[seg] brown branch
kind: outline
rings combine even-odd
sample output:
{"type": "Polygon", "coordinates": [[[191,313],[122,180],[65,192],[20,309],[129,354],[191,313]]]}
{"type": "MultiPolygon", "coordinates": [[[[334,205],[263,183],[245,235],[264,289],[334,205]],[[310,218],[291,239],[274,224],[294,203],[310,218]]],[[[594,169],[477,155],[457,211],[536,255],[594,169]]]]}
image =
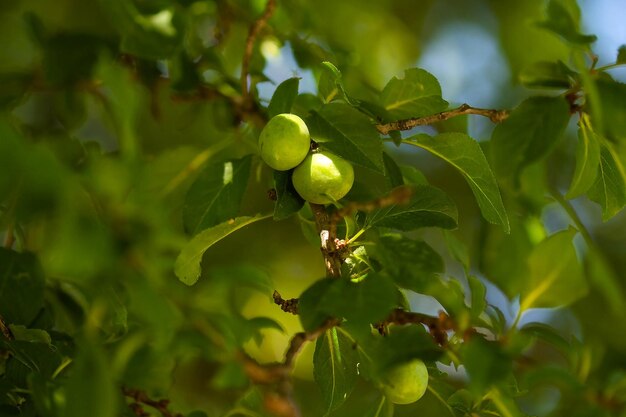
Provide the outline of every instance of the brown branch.
{"type": "Polygon", "coordinates": [[[405,130],[409,130],[418,126],[428,125],[449,119],[457,116],[470,114],[479,115],[489,118],[494,123],[499,123],[506,119],[510,114],[508,110],[485,109],[472,107],[467,104],[463,104],[457,108],[428,116],[417,118],[406,119],[383,124],[379,124],[375,126],[380,133],[385,135],[392,131],[405,130]]]}
{"type": "Polygon", "coordinates": [[[300,332],[294,335],[289,344],[282,362],[262,365],[244,353],[240,353],[239,357],[243,364],[245,372],[253,383],[269,387],[264,392],[264,405],[267,410],[278,417],[300,417],[300,413],[292,397],[293,389],[290,376],[296,357],[306,343],[315,340],[323,335],[328,330],[339,325],[341,320],[332,318],[327,320],[319,327],[309,332],[300,332]]]}
{"type": "Polygon", "coordinates": [[[144,404],[155,409],[164,417],[183,417],[183,414],[179,413],[175,413],[168,410],[169,403],[170,401],[166,399],[156,400],[151,399],[144,391],[137,389],[131,389],[123,387],[122,392],[125,396],[135,401],[128,405],[138,417],[147,416],[151,414],[145,412],[140,404],[144,404]]]}
{"type": "Polygon", "coordinates": [[[384,322],[376,324],[375,326],[380,332],[384,332],[387,325],[392,324],[402,325],[409,324],[423,324],[427,326],[431,335],[439,345],[444,346],[447,344],[447,331],[454,330],[456,326],[452,318],[442,311],[440,311],[438,317],[435,317],[420,313],[408,311],[401,309],[394,309],[384,322]]]}
{"type": "Polygon", "coordinates": [[[298,314],[298,299],[296,298],[284,300],[282,297],[276,290],[273,293],[273,299],[274,303],[278,305],[284,311],[296,315],[298,314]]]}
{"type": "Polygon", "coordinates": [[[323,205],[310,203],[310,206],[314,215],[317,228],[320,237],[321,249],[324,259],[327,275],[327,276],[336,278],[340,277],[341,269],[341,265],[343,261],[341,254],[337,249],[337,244],[336,227],[332,227],[331,218],[323,205]]]}
{"type": "Polygon", "coordinates": [[[245,102],[247,102],[249,97],[248,80],[249,67],[254,45],[257,37],[259,33],[263,28],[274,12],[276,5],[276,0],[268,0],[264,12],[250,27],[247,39],[246,38],[245,50],[242,62],[241,76],[240,80],[241,84],[242,96],[245,102]]]}

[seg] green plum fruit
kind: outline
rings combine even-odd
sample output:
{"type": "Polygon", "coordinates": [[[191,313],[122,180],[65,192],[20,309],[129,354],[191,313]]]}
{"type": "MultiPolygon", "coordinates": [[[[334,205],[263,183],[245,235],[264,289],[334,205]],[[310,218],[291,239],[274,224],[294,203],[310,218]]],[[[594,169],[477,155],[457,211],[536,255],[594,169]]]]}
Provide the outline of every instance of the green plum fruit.
{"type": "Polygon", "coordinates": [[[291,169],[297,166],[304,160],[308,153],[310,148],[310,135],[307,127],[304,121],[298,116],[293,114],[283,113],[275,116],[268,122],[261,132],[259,140],[259,146],[261,157],[265,163],[275,170],[283,171],[291,169]]]}
{"type": "Polygon", "coordinates": [[[354,180],[354,170],[351,164],[342,158],[333,154],[324,151],[309,154],[300,165],[295,168],[292,177],[293,186],[303,199],[312,203],[321,204],[330,204],[344,197],[351,190],[354,180]]]}
{"type": "Polygon", "coordinates": [[[420,399],[424,394],[427,388],[428,382],[428,372],[424,363],[420,359],[416,359],[409,362],[401,364],[389,370],[382,379],[384,392],[389,401],[396,404],[408,404],[413,403],[420,399]]]}

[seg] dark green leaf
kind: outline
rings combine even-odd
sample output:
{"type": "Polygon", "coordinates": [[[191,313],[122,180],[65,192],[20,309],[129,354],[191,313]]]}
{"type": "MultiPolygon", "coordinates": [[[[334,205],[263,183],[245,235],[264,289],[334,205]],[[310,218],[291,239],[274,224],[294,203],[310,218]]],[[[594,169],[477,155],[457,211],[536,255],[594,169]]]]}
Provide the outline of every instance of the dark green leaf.
{"type": "Polygon", "coordinates": [[[461,173],[472,190],[484,218],[491,223],[501,225],[506,233],[510,231],[509,221],[505,210],[496,180],[478,143],[464,133],[443,133],[433,137],[424,134],[420,134],[407,139],[404,142],[424,149],[448,163],[461,173]]]}
{"type": "Polygon", "coordinates": [[[626,169],[617,151],[612,143],[605,141],[600,146],[600,162],[596,179],[588,192],[588,197],[602,206],[602,216],[604,221],[608,220],[618,213],[626,204],[626,169]]]}
{"type": "Polygon", "coordinates": [[[383,146],[378,133],[367,117],[350,106],[343,103],[332,103],[324,106],[317,112],[313,112],[310,118],[306,121],[310,131],[312,139],[322,147],[334,153],[355,164],[384,173],[383,154],[383,146]]]}
{"type": "Polygon", "coordinates": [[[443,352],[434,342],[432,336],[429,335],[422,326],[394,326],[390,328],[390,334],[383,338],[379,338],[377,343],[372,347],[375,354],[375,373],[379,376],[383,375],[390,369],[400,364],[408,362],[413,359],[420,359],[424,361],[433,361],[439,359],[443,352]]]}
{"type": "Polygon", "coordinates": [[[438,274],[444,272],[444,264],[441,256],[425,242],[411,239],[399,234],[387,234],[381,236],[376,249],[378,259],[398,286],[418,292],[422,292],[428,285],[431,280],[435,279],[438,274]]]}
{"type": "Polygon", "coordinates": [[[576,233],[572,228],[554,234],[547,238],[534,248],[528,260],[530,270],[529,279],[521,292],[520,307],[522,311],[532,307],[556,307],[570,304],[583,296],[587,293],[587,285],[573,245],[572,240],[576,233]]]}
{"type": "Polygon", "coordinates": [[[252,217],[248,216],[238,217],[212,227],[201,232],[192,238],[182,250],[176,260],[174,268],[176,276],[187,285],[192,285],[199,279],[201,272],[201,264],[202,258],[206,250],[219,241],[239,229],[260,220],[270,217],[272,215],[259,215],[261,214],[252,217]]]}
{"type": "Polygon", "coordinates": [[[553,62],[542,61],[533,64],[522,71],[519,76],[521,83],[527,87],[532,88],[549,88],[566,89],[570,88],[575,79],[577,74],[561,61],[553,62]]]}
{"type": "Polygon", "coordinates": [[[621,45],[618,50],[616,61],[617,64],[622,64],[626,63],[626,45],[621,45]]]}
{"type": "Polygon", "coordinates": [[[118,409],[117,404],[118,395],[110,364],[107,360],[104,353],[99,345],[93,342],[83,342],[80,346],[79,354],[73,364],[69,378],[66,385],[66,409],[63,415],[69,417],[83,417],[87,415],[94,417],[116,417],[118,409]]]}
{"type": "Polygon", "coordinates": [[[315,380],[322,392],[326,406],[327,412],[330,412],[338,407],[347,399],[354,387],[358,373],[358,354],[353,342],[343,332],[339,332],[335,329],[330,329],[325,332],[323,336],[316,341],[315,352],[313,357],[314,375],[315,380]]]}
{"type": "Polygon", "coordinates": [[[211,163],[200,173],[188,191],[185,200],[185,204],[183,208],[183,217],[186,230],[194,235],[203,230],[237,216],[247,185],[251,166],[251,155],[244,158],[217,163],[211,163]]]}
{"type": "Polygon", "coordinates": [[[43,272],[37,259],[32,253],[19,253],[0,247],[0,313],[8,324],[19,324],[28,326],[35,318],[43,306],[44,298],[44,281],[43,272]]]}
{"type": "Polygon", "coordinates": [[[446,109],[448,104],[441,96],[441,89],[438,81],[433,75],[422,69],[415,68],[405,70],[404,78],[400,79],[393,77],[387,84],[383,90],[380,98],[381,102],[388,114],[387,117],[389,121],[411,118],[415,118],[438,113],[446,109]]]}
{"type": "Polygon", "coordinates": [[[75,34],[63,33],[47,39],[44,49],[43,66],[46,71],[46,78],[48,82],[54,85],[69,86],[78,82],[91,79],[94,68],[100,54],[100,50],[104,45],[103,41],[89,34],[75,34]]]}
{"type": "Polygon", "coordinates": [[[333,304],[335,303],[334,296],[334,284],[339,280],[330,278],[326,278],[317,281],[303,292],[299,297],[298,308],[298,313],[300,321],[304,330],[309,331],[314,330],[324,323],[328,319],[333,317],[333,311],[337,309],[333,304]]]}
{"type": "Polygon", "coordinates": [[[10,109],[18,105],[26,96],[28,88],[32,82],[32,74],[22,73],[4,73],[0,75],[0,110],[10,109]]]}
{"type": "Polygon", "coordinates": [[[397,164],[395,160],[385,152],[383,152],[383,160],[385,168],[386,177],[388,180],[390,188],[394,188],[399,186],[404,185],[403,175],[400,168],[397,164]]]}
{"type": "Polygon", "coordinates": [[[305,202],[297,192],[293,186],[291,178],[292,171],[274,171],[274,184],[276,192],[276,199],[273,218],[276,220],[282,220],[299,211],[303,206],[305,202]]]}
{"type": "Polygon", "coordinates": [[[367,217],[366,224],[371,227],[385,227],[405,231],[413,230],[424,227],[438,227],[446,229],[453,229],[457,227],[457,220],[458,216],[456,206],[444,192],[434,187],[424,185],[414,187],[409,203],[403,205],[397,204],[389,206],[370,212],[367,217]]]}
{"type": "Polygon", "coordinates": [[[596,179],[600,162],[600,142],[593,131],[581,125],[578,131],[578,141],[576,153],[576,168],[568,191],[566,195],[567,199],[575,198],[587,192],[594,183],[596,179]]]}
{"type": "Polygon", "coordinates": [[[278,85],[270,101],[268,108],[268,116],[271,118],[279,114],[286,113],[291,113],[291,109],[295,100],[298,95],[299,79],[300,78],[294,77],[284,81],[278,85]]]}
{"type": "Polygon", "coordinates": [[[527,99],[514,109],[510,116],[496,127],[493,133],[490,145],[491,149],[491,159],[496,175],[507,177],[517,177],[524,167],[543,158],[554,148],[564,132],[570,117],[568,103],[561,97],[547,97],[535,96],[527,99]]]}
{"type": "Polygon", "coordinates": [[[587,35],[580,33],[579,16],[578,18],[579,10],[574,16],[571,8],[577,6],[571,6],[571,1],[569,10],[562,2],[564,0],[552,0],[548,3],[547,12],[547,19],[537,24],[538,26],[547,29],[560,36],[570,43],[586,45],[593,42],[598,38],[594,35],[587,35]]]}
{"type": "Polygon", "coordinates": [[[50,336],[48,332],[44,330],[38,329],[30,329],[25,326],[19,325],[9,325],[10,330],[14,337],[16,341],[21,341],[35,343],[42,343],[50,345],[52,341],[50,336]]]}

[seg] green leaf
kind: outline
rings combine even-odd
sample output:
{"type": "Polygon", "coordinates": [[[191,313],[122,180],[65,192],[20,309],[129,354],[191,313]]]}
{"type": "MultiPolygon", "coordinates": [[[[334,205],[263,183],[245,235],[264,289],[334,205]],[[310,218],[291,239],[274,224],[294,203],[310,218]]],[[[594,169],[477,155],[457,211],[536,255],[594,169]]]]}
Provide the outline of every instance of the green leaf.
{"type": "Polygon", "coordinates": [[[481,314],[485,311],[487,305],[486,296],[486,288],[482,281],[477,277],[473,275],[468,275],[468,281],[471,293],[471,307],[470,312],[473,319],[478,319],[481,314]]]}
{"type": "Polygon", "coordinates": [[[179,280],[187,285],[193,285],[199,279],[201,272],[201,264],[202,258],[206,250],[219,241],[234,232],[252,223],[271,217],[271,214],[267,215],[258,215],[254,216],[244,216],[235,218],[222,223],[201,232],[192,238],[182,250],[176,260],[174,268],[175,273],[179,280]]]}
{"type": "Polygon", "coordinates": [[[626,170],[620,156],[610,142],[604,141],[600,146],[600,163],[596,179],[588,192],[588,197],[602,206],[603,220],[607,221],[620,211],[626,204],[626,170]]]}
{"type": "Polygon", "coordinates": [[[548,3],[547,12],[547,20],[538,23],[538,26],[546,29],[560,36],[570,43],[585,45],[593,42],[598,38],[594,35],[587,35],[580,33],[579,12],[576,5],[572,6],[572,2],[569,2],[569,9],[563,4],[563,0],[552,0],[548,3]],[[574,15],[572,8],[576,8],[574,15]]]}
{"type": "Polygon", "coordinates": [[[470,381],[469,389],[475,393],[480,393],[494,385],[498,385],[508,377],[512,370],[512,360],[497,341],[488,341],[480,337],[472,337],[463,347],[463,362],[466,368],[470,381]]]}
{"type": "Polygon", "coordinates": [[[545,61],[537,62],[523,70],[519,75],[520,81],[523,85],[529,88],[537,88],[541,89],[546,88],[567,89],[571,87],[576,78],[577,74],[561,61],[553,62],[545,61]]]}
{"type": "Polygon", "coordinates": [[[491,223],[501,225],[506,233],[510,231],[509,221],[505,210],[496,180],[478,143],[467,135],[460,133],[444,133],[433,137],[423,134],[417,135],[404,140],[405,143],[420,147],[437,156],[451,165],[461,173],[468,183],[477,201],[479,207],[484,218],[491,223]]]}
{"type": "Polygon", "coordinates": [[[387,83],[382,92],[380,98],[381,103],[387,111],[389,120],[395,120],[420,117],[441,112],[447,108],[448,104],[441,96],[441,89],[438,81],[433,75],[422,69],[416,68],[406,69],[402,79],[394,77],[387,83]]]}
{"type": "Polygon", "coordinates": [[[217,163],[211,163],[200,173],[187,192],[183,209],[183,217],[185,228],[193,235],[203,230],[225,221],[237,215],[247,186],[250,173],[251,161],[250,155],[243,158],[217,163]]]}
{"type": "Polygon", "coordinates": [[[566,195],[566,199],[573,199],[587,192],[594,183],[596,179],[600,162],[600,142],[593,131],[581,125],[578,131],[578,141],[576,153],[576,168],[568,191],[566,195]]]}
{"type": "Polygon", "coordinates": [[[414,240],[399,234],[387,234],[380,236],[378,244],[375,249],[379,261],[384,266],[385,270],[399,287],[410,289],[417,292],[422,292],[428,285],[431,280],[437,277],[437,274],[444,272],[444,262],[440,255],[430,246],[425,241],[414,240]]]}
{"type": "Polygon", "coordinates": [[[118,415],[117,401],[119,396],[118,389],[115,385],[111,367],[99,345],[93,342],[84,342],[79,345],[79,353],[71,369],[71,373],[66,384],[66,409],[63,415],[67,417],[83,417],[87,415],[94,417],[113,417],[118,415]]]}
{"type": "Polygon", "coordinates": [[[355,104],[348,96],[345,90],[342,79],[342,75],[338,68],[328,61],[324,61],[321,66],[322,72],[318,85],[318,91],[321,98],[324,103],[329,103],[336,99],[342,99],[349,104],[355,104]]]}
{"type": "Polygon", "coordinates": [[[276,191],[276,199],[273,218],[275,220],[282,220],[299,211],[303,206],[305,202],[297,192],[293,186],[291,178],[292,171],[274,171],[274,187],[276,191]]]}
{"type": "Polygon", "coordinates": [[[294,77],[284,81],[278,85],[270,101],[268,108],[268,116],[271,118],[279,114],[286,113],[291,113],[291,109],[298,95],[299,79],[300,78],[294,77]]]}
{"type": "Polygon", "coordinates": [[[16,340],[34,343],[44,343],[50,345],[52,341],[50,335],[47,331],[39,329],[30,329],[25,326],[21,325],[9,325],[11,332],[16,340]]]}
{"type": "Polygon", "coordinates": [[[496,127],[493,132],[490,144],[491,150],[491,159],[496,175],[500,176],[517,178],[522,168],[545,157],[556,145],[566,127],[570,117],[568,103],[561,97],[550,97],[536,96],[527,99],[514,109],[510,116],[496,127]]]}
{"type": "Polygon", "coordinates": [[[439,359],[443,352],[441,348],[435,344],[432,337],[426,331],[422,326],[394,326],[390,328],[390,332],[385,338],[379,338],[372,348],[375,355],[375,374],[379,376],[383,375],[389,370],[397,365],[411,361],[413,359],[420,359],[424,361],[433,361],[439,359]]]}
{"type": "Polygon", "coordinates": [[[380,172],[384,172],[383,155],[383,146],[378,133],[367,117],[347,104],[341,103],[333,103],[323,106],[318,112],[314,111],[306,122],[311,134],[312,139],[322,147],[358,165],[380,172]]]}
{"type": "Polygon", "coordinates": [[[520,305],[520,310],[526,310],[533,307],[556,307],[568,305],[587,294],[587,286],[581,266],[578,261],[572,240],[577,232],[573,229],[569,229],[551,235],[536,246],[530,255],[528,261],[530,271],[528,281],[521,292],[520,305]]]}
{"type": "Polygon", "coordinates": [[[621,45],[618,50],[616,61],[617,64],[625,64],[626,62],[626,45],[621,45]]]}
{"type": "Polygon", "coordinates": [[[339,332],[335,329],[330,329],[325,332],[323,336],[316,341],[315,350],[313,358],[314,376],[315,380],[322,392],[327,411],[327,413],[332,411],[341,405],[348,397],[352,391],[356,382],[358,373],[358,355],[353,342],[343,332],[339,332]]]}
{"type": "Polygon", "coordinates": [[[597,109],[593,106],[596,102],[589,100],[592,107],[592,123],[598,133],[611,140],[617,142],[626,142],[626,84],[617,82],[610,79],[600,78],[595,81],[595,86],[597,90],[598,105],[602,109],[597,109]]]}
{"type": "Polygon", "coordinates": [[[360,325],[368,325],[384,319],[397,304],[398,294],[395,286],[391,280],[383,275],[370,272],[365,278],[357,282],[353,282],[347,279],[328,278],[318,281],[306,290],[300,297],[298,306],[300,320],[305,330],[313,330],[318,327],[327,319],[332,317],[343,318],[360,325]],[[350,303],[345,302],[350,299],[350,303]]]}
{"type": "Polygon", "coordinates": [[[373,211],[368,214],[366,220],[366,225],[370,227],[385,227],[405,231],[413,230],[424,227],[437,227],[447,229],[453,229],[457,227],[457,223],[458,213],[455,205],[445,193],[437,188],[426,185],[415,186],[409,202],[403,205],[396,204],[373,211]]]}
{"type": "Polygon", "coordinates": [[[8,324],[19,324],[28,326],[36,317],[44,302],[44,276],[37,258],[32,253],[19,253],[0,247],[0,312],[8,324]]]}
{"type": "Polygon", "coordinates": [[[625,304],[624,294],[620,286],[620,280],[616,274],[614,268],[607,260],[605,255],[595,247],[590,247],[585,262],[585,270],[586,276],[591,286],[604,296],[607,304],[615,315],[617,316],[623,313],[625,304]]]}

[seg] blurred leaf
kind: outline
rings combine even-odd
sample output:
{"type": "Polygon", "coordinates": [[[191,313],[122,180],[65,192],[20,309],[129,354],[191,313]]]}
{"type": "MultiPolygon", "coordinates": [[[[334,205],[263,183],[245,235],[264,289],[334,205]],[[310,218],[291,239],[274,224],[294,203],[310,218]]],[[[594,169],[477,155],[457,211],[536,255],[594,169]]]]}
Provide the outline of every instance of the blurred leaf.
{"type": "Polygon", "coordinates": [[[617,64],[622,64],[626,63],[626,45],[621,45],[618,50],[616,61],[617,64]]]}
{"type": "Polygon", "coordinates": [[[496,180],[478,143],[468,136],[461,133],[443,133],[434,137],[424,134],[416,135],[404,140],[405,143],[420,147],[447,162],[462,174],[473,192],[484,218],[491,223],[501,225],[507,234],[510,230],[509,222],[496,180]]]}
{"type": "Polygon", "coordinates": [[[9,325],[10,330],[14,337],[16,341],[21,341],[35,343],[44,343],[50,345],[52,340],[48,332],[44,330],[38,329],[30,329],[25,326],[21,325],[9,325]]]}
{"type": "Polygon", "coordinates": [[[379,243],[374,250],[378,256],[378,260],[384,265],[385,270],[399,287],[410,289],[417,292],[422,292],[427,286],[432,279],[436,278],[437,274],[444,272],[444,264],[440,255],[430,246],[425,241],[414,240],[399,234],[386,234],[379,237],[379,243]]]}
{"type": "Polygon", "coordinates": [[[539,160],[551,152],[564,132],[570,117],[568,103],[561,97],[551,97],[535,96],[527,99],[514,109],[510,116],[495,127],[490,144],[491,150],[491,159],[496,175],[516,178],[524,167],[539,160]]]}
{"type": "Polygon", "coordinates": [[[566,340],[563,337],[556,329],[545,323],[531,322],[524,325],[519,331],[523,334],[527,334],[548,343],[558,349],[561,353],[566,354],[571,350],[571,344],[566,340]]]}
{"type": "Polygon", "coordinates": [[[596,179],[587,194],[590,199],[598,203],[602,208],[602,217],[605,222],[617,214],[626,204],[626,169],[619,155],[616,151],[613,144],[604,140],[600,145],[600,161],[596,179]]]}
{"type": "Polygon", "coordinates": [[[556,62],[551,62],[545,61],[537,62],[523,70],[519,75],[520,81],[523,85],[529,88],[547,88],[570,89],[578,74],[572,70],[560,60],[556,62]]]}
{"type": "Polygon", "coordinates": [[[568,229],[554,234],[547,238],[535,247],[529,257],[528,262],[530,269],[529,280],[521,292],[520,307],[522,311],[532,307],[557,307],[570,304],[587,293],[587,285],[575,252],[572,240],[577,232],[573,229],[568,229]]]}
{"type": "Polygon", "coordinates": [[[383,155],[383,146],[378,133],[366,116],[345,103],[332,103],[324,106],[318,111],[314,111],[306,121],[311,133],[312,140],[320,144],[324,148],[355,164],[380,172],[384,172],[383,155]]]}
{"type": "Polygon", "coordinates": [[[10,109],[16,106],[25,99],[29,87],[32,82],[32,75],[27,73],[2,73],[0,76],[0,110],[10,109]]]}
{"type": "Polygon", "coordinates": [[[464,269],[466,274],[468,274],[470,269],[470,255],[468,246],[453,234],[453,232],[448,231],[444,231],[444,234],[447,247],[450,254],[454,259],[461,263],[464,269]]]}
{"type": "Polygon", "coordinates": [[[501,345],[496,341],[488,341],[479,336],[477,337],[472,337],[468,343],[464,344],[463,353],[463,361],[470,379],[469,389],[475,393],[480,393],[492,386],[496,386],[509,377],[512,370],[512,366],[511,359],[508,354],[504,352],[501,345]]]}
{"type": "Polygon", "coordinates": [[[547,7],[547,20],[538,23],[538,26],[547,29],[560,36],[570,43],[585,45],[593,42],[598,38],[594,35],[585,35],[580,33],[579,16],[573,16],[570,10],[563,4],[563,0],[550,0],[547,7]]]}
{"type": "Polygon", "coordinates": [[[368,213],[366,221],[366,225],[370,227],[385,227],[405,231],[413,230],[424,227],[438,227],[446,229],[453,229],[457,227],[457,219],[458,215],[456,206],[444,192],[434,187],[426,185],[414,187],[410,200],[407,205],[396,204],[379,209],[368,213]]]}
{"type": "MultiPolygon", "coordinates": [[[[626,84],[603,78],[599,78],[594,82],[597,92],[598,104],[590,98],[589,100],[592,112],[592,123],[598,133],[611,140],[622,143],[626,142],[626,84]],[[596,110],[595,105],[602,108],[596,110]]],[[[587,91],[588,96],[594,93],[587,91]]]]}
{"type": "Polygon", "coordinates": [[[198,176],[189,189],[185,198],[185,204],[183,208],[183,217],[186,230],[195,235],[201,231],[234,217],[238,214],[242,199],[247,187],[251,164],[251,154],[244,158],[209,164],[198,176]]]}
{"type": "Polygon", "coordinates": [[[67,33],[61,33],[46,40],[44,47],[43,66],[46,73],[46,78],[49,83],[56,86],[70,86],[81,81],[85,81],[90,80],[100,54],[100,48],[104,47],[103,41],[89,34],[67,33]]]}
{"type": "Polygon", "coordinates": [[[291,109],[298,94],[299,78],[295,77],[286,80],[277,86],[271,99],[268,108],[268,117],[271,118],[282,113],[291,113],[291,109]]]}
{"type": "Polygon", "coordinates": [[[407,165],[403,165],[400,167],[404,182],[407,184],[416,185],[428,185],[428,181],[424,175],[420,170],[415,167],[407,165]]]}
{"type": "Polygon", "coordinates": [[[390,189],[403,185],[404,183],[403,175],[400,168],[397,164],[395,160],[387,153],[383,151],[383,160],[385,168],[385,175],[388,181],[390,189]]]}
{"type": "Polygon", "coordinates": [[[119,396],[114,381],[114,377],[111,373],[111,368],[100,346],[92,342],[85,341],[81,343],[79,353],[73,364],[70,375],[66,383],[66,409],[63,415],[67,417],[83,417],[87,415],[94,417],[115,417],[118,411],[117,402],[119,396]]]}
{"type": "Polygon", "coordinates": [[[348,397],[353,389],[356,382],[358,371],[358,356],[353,341],[346,337],[343,332],[339,332],[335,329],[330,329],[325,332],[322,337],[318,338],[316,342],[313,360],[314,372],[315,380],[323,393],[327,413],[332,411],[341,405],[348,397]]]}
{"type": "Polygon", "coordinates": [[[468,275],[468,281],[471,293],[471,307],[470,311],[473,319],[477,319],[485,310],[487,305],[486,296],[486,287],[479,278],[473,275],[468,275]]]}
{"type": "Polygon", "coordinates": [[[258,215],[252,217],[248,216],[238,217],[227,221],[205,230],[193,237],[182,250],[177,259],[174,267],[175,273],[179,280],[187,285],[194,285],[200,277],[201,271],[200,265],[204,254],[212,245],[239,229],[260,220],[270,217],[271,215],[258,215]]]}
{"type": "Polygon", "coordinates": [[[441,96],[441,88],[438,81],[433,75],[422,69],[416,68],[406,69],[402,79],[394,77],[387,83],[382,92],[380,98],[381,103],[388,113],[387,118],[389,121],[412,118],[416,118],[441,112],[447,108],[448,104],[441,96]]]}
{"type": "Polygon", "coordinates": [[[623,291],[620,285],[620,280],[616,274],[614,269],[607,259],[606,255],[596,248],[597,247],[590,247],[585,260],[585,274],[590,285],[604,296],[606,302],[614,314],[618,315],[622,313],[626,304],[623,291]]]}
{"type": "Polygon", "coordinates": [[[11,356],[6,362],[3,379],[9,380],[16,387],[27,388],[29,375],[36,374],[48,379],[52,376],[62,362],[62,358],[60,353],[56,346],[47,343],[22,341],[16,340],[10,341],[0,338],[0,347],[4,350],[10,352],[11,356]]]}
{"type": "Polygon", "coordinates": [[[287,218],[300,210],[303,206],[305,202],[297,192],[293,186],[291,178],[292,171],[278,171],[274,170],[273,174],[274,178],[274,185],[276,192],[276,201],[274,211],[273,219],[278,221],[287,218]]]}
{"type": "Polygon", "coordinates": [[[576,168],[568,191],[566,195],[566,199],[573,199],[587,192],[594,183],[596,179],[600,162],[600,142],[593,131],[581,125],[578,131],[578,140],[576,154],[576,168]]]}
{"type": "Polygon", "coordinates": [[[0,313],[8,324],[19,324],[28,326],[38,314],[44,303],[44,278],[42,269],[35,255],[31,253],[19,253],[0,247],[0,313]]]}

